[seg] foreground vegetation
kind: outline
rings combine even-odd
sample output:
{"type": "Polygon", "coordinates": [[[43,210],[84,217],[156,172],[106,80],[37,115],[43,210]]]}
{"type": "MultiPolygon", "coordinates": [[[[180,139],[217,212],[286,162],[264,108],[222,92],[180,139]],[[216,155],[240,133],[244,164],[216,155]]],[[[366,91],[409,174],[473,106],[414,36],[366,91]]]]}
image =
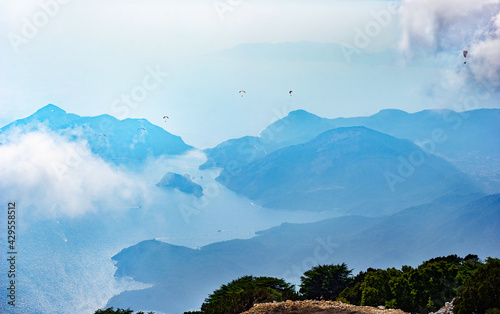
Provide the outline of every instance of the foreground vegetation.
{"type": "MultiPolygon", "coordinates": [[[[475,255],[469,255],[464,258],[453,255],[435,258],[424,262],[416,268],[405,266],[401,268],[374,269],[370,268],[354,276],[345,263],[336,265],[317,265],[303,274],[298,292],[294,286],[281,279],[270,277],[261,277],[245,276],[223,285],[206,298],[199,311],[184,313],[222,314],[240,313],[249,309],[256,303],[292,300],[335,300],[356,305],[371,306],[383,305],[388,308],[394,308],[413,313],[427,313],[439,310],[447,302],[453,300],[455,314],[467,314],[500,313],[500,259],[490,258],[483,262],[475,255]]],[[[99,309],[95,314],[132,313],[132,311],[119,309],[115,311],[111,308],[104,311],[99,309]]]]}

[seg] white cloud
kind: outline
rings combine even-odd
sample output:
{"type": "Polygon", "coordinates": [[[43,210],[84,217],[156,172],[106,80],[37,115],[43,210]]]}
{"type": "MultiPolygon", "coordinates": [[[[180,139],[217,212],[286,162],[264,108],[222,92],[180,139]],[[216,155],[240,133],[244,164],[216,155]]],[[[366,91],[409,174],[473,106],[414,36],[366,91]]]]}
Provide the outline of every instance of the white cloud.
{"type": "Polygon", "coordinates": [[[29,217],[40,218],[75,217],[104,208],[107,209],[128,208],[136,206],[145,193],[146,187],[131,175],[112,167],[101,159],[91,153],[84,141],[76,142],[70,142],[64,137],[46,130],[26,133],[14,128],[13,132],[9,132],[7,142],[3,133],[3,143],[0,147],[0,189],[3,193],[2,197],[10,201],[16,201],[22,204],[23,210],[29,212],[29,217]]]}
{"type": "Polygon", "coordinates": [[[402,30],[402,36],[400,42],[400,47],[406,54],[411,56],[429,53],[433,54],[441,52],[454,53],[461,56],[463,49],[469,52],[466,60],[475,79],[481,81],[485,81],[490,85],[500,87],[500,0],[479,0],[475,1],[463,0],[443,0],[439,1],[427,0],[402,0],[400,19],[402,30]]]}

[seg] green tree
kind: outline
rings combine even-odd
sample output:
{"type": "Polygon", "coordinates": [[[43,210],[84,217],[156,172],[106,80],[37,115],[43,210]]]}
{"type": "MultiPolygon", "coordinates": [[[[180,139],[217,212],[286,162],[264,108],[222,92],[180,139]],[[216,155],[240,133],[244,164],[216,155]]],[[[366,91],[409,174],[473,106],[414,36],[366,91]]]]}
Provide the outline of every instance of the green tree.
{"type": "Polygon", "coordinates": [[[454,302],[454,313],[461,314],[475,313],[480,314],[486,313],[487,310],[494,313],[495,309],[500,308],[500,259],[492,258],[488,258],[485,264],[482,264],[470,279],[466,280],[464,284],[458,291],[458,297],[454,302]]]}
{"type": "Polygon", "coordinates": [[[386,307],[398,308],[409,312],[416,308],[415,305],[415,299],[417,294],[418,294],[412,286],[412,281],[414,277],[417,270],[411,267],[412,266],[402,266],[401,272],[397,276],[390,279],[389,284],[391,290],[391,294],[393,298],[390,304],[386,303],[386,307]]]}
{"type": "Polygon", "coordinates": [[[454,255],[434,258],[424,262],[416,268],[404,266],[399,270],[395,269],[379,270],[370,269],[365,273],[361,272],[343,292],[339,295],[339,299],[358,305],[369,305],[373,306],[382,305],[391,308],[398,308],[407,312],[420,313],[427,313],[431,311],[435,311],[457,296],[458,288],[474,274],[482,264],[479,260],[478,256],[469,254],[464,259],[454,255]]]}
{"type": "Polygon", "coordinates": [[[207,314],[218,314],[223,313],[232,314],[240,313],[249,309],[256,303],[275,301],[296,300],[298,296],[293,285],[291,285],[283,280],[271,277],[261,277],[245,276],[224,285],[207,297],[201,307],[201,311],[207,314]]]}
{"type": "Polygon", "coordinates": [[[390,268],[386,270],[376,270],[368,273],[365,278],[363,284],[361,285],[362,295],[360,304],[363,305],[373,306],[384,305],[393,306],[395,302],[394,300],[396,299],[391,288],[391,280],[393,280],[401,275],[401,271],[394,268],[390,268]]]}
{"type": "Polygon", "coordinates": [[[343,264],[331,265],[319,265],[314,267],[310,270],[306,271],[301,278],[300,293],[307,299],[314,299],[318,300],[322,299],[327,300],[333,300],[337,298],[344,289],[348,287],[352,279],[351,274],[352,270],[349,270],[346,264],[342,263],[343,264]]]}
{"type": "Polygon", "coordinates": [[[362,291],[361,286],[366,276],[369,272],[376,271],[372,268],[368,268],[366,272],[361,270],[351,281],[349,286],[342,291],[339,295],[338,300],[352,304],[360,305],[362,296],[362,291]]]}
{"type": "MultiPolygon", "coordinates": [[[[459,258],[455,259],[456,256],[449,256],[453,258],[433,259],[424,263],[418,267],[412,283],[413,290],[416,290],[416,299],[414,302],[420,312],[429,311],[435,311],[444,306],[445,302],[453,299],[456,295],[458,284],[456,278],[459,272],[460,266],[463,261],[459,258]]],[[[412,310],[417,310],[417,308],[413,308],[412,310]]]]}

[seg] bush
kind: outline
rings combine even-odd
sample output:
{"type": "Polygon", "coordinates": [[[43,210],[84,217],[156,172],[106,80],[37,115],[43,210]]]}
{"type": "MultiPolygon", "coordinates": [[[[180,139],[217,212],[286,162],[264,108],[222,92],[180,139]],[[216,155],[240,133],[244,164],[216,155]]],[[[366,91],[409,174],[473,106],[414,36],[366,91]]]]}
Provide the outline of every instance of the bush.
{"type": "Polygon", "coordinates": [[[485,264],[481,265],[471,278],[465,281],[464,285],[458,290],[458,297],[454,302],[454,313],[461,314],[475,313],[482,314],[487,312],[494,313],[495,309],[500,308],[500,259],[488,258],[485,264]]]}
{"type": "Polygon", "coordinates": [[[298,299],[298,295],[295,291],[294,286],[287,283],[284,280],[271,277],[262,277],[244,276],[225,285],[222,285],[221,288],[213,292],[205,301],[200,308],[202,312],[208,314],[218,314],[222,313],[231,314],[235,314],[240,313],[249,309],[256,303],[276,301],[285,301],[289,299],[294,300],[298,299]]]}
{"type": "Polygon", "coordinates": [[[348,287],[352,280],[351,275],[352,270],[348,269],[346,263],[333,265],[319,265],[314,267],[310,270],[305,272],[301,279],[300,291],[306,299],[325,300],[333,300],[337,298],[344,289],[348,287]]]}

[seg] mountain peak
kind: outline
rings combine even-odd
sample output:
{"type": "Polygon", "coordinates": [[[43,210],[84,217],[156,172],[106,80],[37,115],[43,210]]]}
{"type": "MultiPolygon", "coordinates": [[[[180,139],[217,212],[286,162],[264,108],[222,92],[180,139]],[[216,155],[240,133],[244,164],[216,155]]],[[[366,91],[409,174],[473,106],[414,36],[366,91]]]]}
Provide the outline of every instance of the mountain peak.
{"type": "Polygon", "coordinates": [[[36,113],[65,113],[67,112],[57,106],[52,104],[48,104],[37,111],[36,113]]]}
{"type": "MultiPolygon", "coordinates": [[[[325,119],[301,109],[292,111],[285,117],[281,119],[276,121],[270,125],[260,133],[261,138],[265,134],[273,134],[276,142],[286,142],[297,138],[297,136],[304,137],[298,130],[302,128],[309,128],[307,129],[318,127],[325,119]],[[282,130],[277,132],[276,130],[282,130]]],[[[308,140],[314,137],[305,135],[304,141],[308,140]]]]}
{"type": "Polygon", "coordinates": [[[393,117],[400,117],[409,115],[409,113],[405,111],[397,109],[385,109],[381,110],[373,116],[393,117]]]}
{"type": "Polygon", "coordinates": [[[320,117],[316,115],[302,109],[298,109],[300,110],[290,111],[286,118],[301,119],[307,118],[310,119],[312,118],[317,119],[321,119],[320,117]]]}

